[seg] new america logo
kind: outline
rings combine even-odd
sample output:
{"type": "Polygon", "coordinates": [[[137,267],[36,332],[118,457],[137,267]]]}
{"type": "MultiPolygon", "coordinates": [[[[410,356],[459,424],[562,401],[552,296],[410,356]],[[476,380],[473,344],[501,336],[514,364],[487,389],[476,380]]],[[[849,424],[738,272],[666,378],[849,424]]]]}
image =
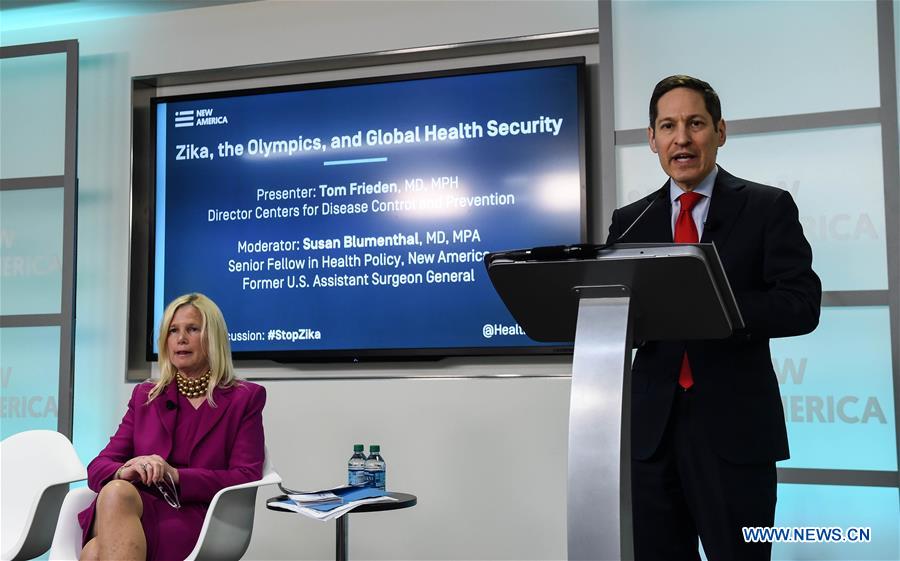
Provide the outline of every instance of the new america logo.
{"type": "Polygon", "coordinates": [[[207,109],[187,110],[178,111],[174,112],[175,128],[184,127],[216,125],[228,124],[228,117],[223,115],[214,116],[212,108],[205,108],[207,109]]]}

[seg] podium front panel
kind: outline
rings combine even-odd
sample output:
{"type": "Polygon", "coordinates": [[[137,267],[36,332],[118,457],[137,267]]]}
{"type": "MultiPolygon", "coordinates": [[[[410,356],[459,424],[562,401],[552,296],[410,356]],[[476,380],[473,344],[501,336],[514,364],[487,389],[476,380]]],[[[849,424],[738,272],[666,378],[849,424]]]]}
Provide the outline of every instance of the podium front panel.
{"type": "Polygon", "coordinates": [[[574,342],[580,287],[621,285],[629,287],[633,306],[633,337],[639,340],[695,339],[722,338],[730,335],[733,327],[703,252],[696,246],[675,246],[658,251],[601,251],[596,259],[552,261],[517,261],[495,260],[487,267],[490,277],[498,292],[516,320],[530,338],[542,342],[574,342]]]}

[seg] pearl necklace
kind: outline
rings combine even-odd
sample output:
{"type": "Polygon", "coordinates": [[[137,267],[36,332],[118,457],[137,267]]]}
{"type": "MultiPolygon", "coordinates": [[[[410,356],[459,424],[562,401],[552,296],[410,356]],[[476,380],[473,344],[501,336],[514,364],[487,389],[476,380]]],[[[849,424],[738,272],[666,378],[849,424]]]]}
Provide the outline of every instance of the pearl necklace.
{"type": "Polygon", "coordinates": [[[206,394],[210,378],[211,372],[207,371],[204,375],[198,378],[189,378],[183,375],[179,372],[176,373],[176,382],[179,393],[188,398],[195,398],[206,394]]]}

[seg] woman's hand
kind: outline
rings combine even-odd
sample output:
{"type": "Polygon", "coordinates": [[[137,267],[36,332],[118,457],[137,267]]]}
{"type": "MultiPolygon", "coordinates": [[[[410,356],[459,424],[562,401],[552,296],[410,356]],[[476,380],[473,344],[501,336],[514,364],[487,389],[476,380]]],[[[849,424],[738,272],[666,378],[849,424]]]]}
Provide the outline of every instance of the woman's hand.
{"type": "Polygon", "coordinates": [[[136,481],[140,480],[144,485],[149,485],[160,481],[165,478],[166,474],[170,474],[175,484],[179,484],[179,477],[178,470],[169,465],[160,455],[140,456],[130,459],[119,469],[118,478],[129,481],[136,481]]]}

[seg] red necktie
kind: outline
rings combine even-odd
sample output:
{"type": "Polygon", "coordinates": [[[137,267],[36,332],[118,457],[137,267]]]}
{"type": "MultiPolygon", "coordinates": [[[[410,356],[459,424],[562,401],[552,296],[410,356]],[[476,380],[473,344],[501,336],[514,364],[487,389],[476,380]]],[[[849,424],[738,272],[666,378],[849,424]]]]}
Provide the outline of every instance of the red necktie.
{"type": "MultiPolygon", "coordinates": [[[[704,196],[694,192],[685,192],[679,196],[680,206],[680,211],[675,223],[674,241],[677,243],[699,243],[699,237],[697,228],[691,213],[693,208],[704,196]]],[[[686,390],[690,388],[694,382],[686,351],[683,356],[678,382],[681,387],[686,390]]]]}

